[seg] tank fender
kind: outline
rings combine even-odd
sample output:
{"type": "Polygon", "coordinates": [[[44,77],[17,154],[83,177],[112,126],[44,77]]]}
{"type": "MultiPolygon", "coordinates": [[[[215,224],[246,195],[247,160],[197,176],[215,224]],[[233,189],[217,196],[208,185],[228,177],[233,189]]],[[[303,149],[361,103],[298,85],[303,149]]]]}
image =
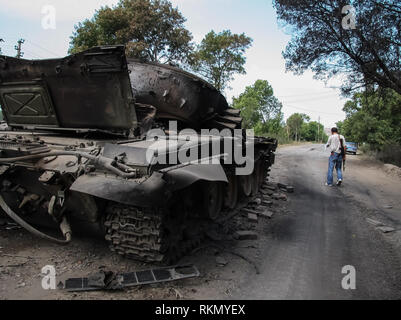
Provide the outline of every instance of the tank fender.
{"type": "Polygon", "coordinates": [[[166,173],[166,177],[172,186],[173,191],[180,190],[185,188],[199,181],[218,182],[223,182],[228,183],[228,179],[225,172],[223,168],[220,164],[194,164],[171,170],[166,173]]]}
{"type": "Polygon", "coordinates": [[[150,177],[143,181],[133,180],[127,180],[115,177],[116,176],[83,175],[76,180],[72,185],[70,189],[73,191],[79,192],[122,204],[141,207],[162,206],[168,201],[170,194],[167,183],[163,178],[163,173],[154,172],[150,177]]]}
{"type": "Polygon", "coordinates": [[[173,169],[167,172],[154,172],[150,177],[143,181],[133,180],[126,180],[115,176],[83,175],[76,180],[72,185],[70,190],[90,195],[100,198],[119,203],[133,206],[146,207],[164,206],[171,196],[172,192],[183,189],[199,181],[220,182],[229,183],[224,170],[220,164],[215,164],[205,165],[199,164],[173,169]]]}

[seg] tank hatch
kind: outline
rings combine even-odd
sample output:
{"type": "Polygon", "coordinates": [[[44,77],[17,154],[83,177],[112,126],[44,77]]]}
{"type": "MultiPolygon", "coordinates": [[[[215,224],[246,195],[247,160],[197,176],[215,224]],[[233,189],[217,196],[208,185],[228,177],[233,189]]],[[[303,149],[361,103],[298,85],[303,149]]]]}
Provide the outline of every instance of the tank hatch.
{"type": "Polygon", "coordinates": [[[136,117],[127,64],[123,46],[97,47],[84,52],[60,59],[38,60],[26,60],[3,56],[0,56],[0,102],[5,118],[10,126],[31,129],[39,128],[52,129],[93,129],[117,131],[127,131],[136,127],[136,117]]]}

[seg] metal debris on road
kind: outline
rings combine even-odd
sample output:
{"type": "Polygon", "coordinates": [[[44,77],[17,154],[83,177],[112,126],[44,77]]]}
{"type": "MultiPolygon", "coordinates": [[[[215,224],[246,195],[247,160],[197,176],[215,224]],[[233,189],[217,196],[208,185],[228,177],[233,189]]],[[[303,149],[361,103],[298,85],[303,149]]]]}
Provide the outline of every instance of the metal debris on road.
{"type": "Polygon", "coordinates": [[[276,189],[276,186],[269,185],[265,185],[263,186],[262,187],[262,192],[265,191],[276,191],[277,187],[276,189]]]}
{"type": "Polygon", "coordinates": [[[235,238],[238,240],[257,240],[258,238],[258,234],[256,232],[250,231],[237,231],[235,234],[235,238]]]}
{"type": "Polygon", "coordinates": [[[379,221],[373,219],[367,218],[366,221],[370,224],[374,225],[375,226],[384,226],[382,225],[384,224],[379,221]]]}
{"type": "Polygon", "coordinates": [[[382,226],[384,227],[378,227],[377,229],[382,232],[385,233],[390,233],[396,231],[394,228],[390,227],[382,226]]]}
{"type": "Polygon", "coordinates": [[[143,271],[127,273],[116,273],[103,271],[86,278],[73,278],[66,280],[65,285],[59,287],[69,292],[95,291],[104,290],[123,290],[124,288],[161,283],[169,282],[192,278],[199,277],[201,272],[193,265],[185,265],[183,266],[169,267],[163,268],[151,269],[143,271]]]}
{"type": "Polygon", "coordinates": [[[279,189],[283,189],[286,190],[287,186],[287,185],[280,183],[277,184],[277,185],[279,189]]]}
{"type": "Polygon", "coordinates": [[[261,216],[271,219],[273,217],[274,213],[274,212],[268,210],[264,211],[262,214],[261,212],[261,216]]]}
{"type": "Polygon", "coordinates": [[[219,266],[223,267],[227,265],[228,263],[226,259],[220,256],[219,256],[217,257],[216,258],[216,264],[219,266]]]}
{"type": "Polygon", "coordinates": [[[256,215],[260,213],[256,211],[251,209],[245,208],[241,210],[243,211],[241,212],[248,214],[252,214],[256,215]]]}
{"type": "Polygon", "coordinates": [[[295,192],[295,188],[291,186],[287,186],[286,190],[287,190],[288,193],[294,193],[295,192]]]}
{"type": "Polygon", "coordinates": [[[288,198],[285,194],[281,194],[277,193],[272,195],[273,199],[277,200],[281,200],[286,201],[288,200],[288,198]]]}
{"type": "Polygon", "coordinates": [[[260,206],[262,204],[262,200],[259,198],[257,198],[253,200],[248,204],[260,206]]]}
{"type": "Polygon", "coordinates": [[[280,183],[277,184],[277,185],[279,189],[285,192],[290,193],[294,193],[294,187],[290,186],[280,183]]]}
{"type": "Polygon", "coordinates": [[[258,221],[258,215],[257,215],[253,213],[248,213],[248,219],[250,222],[257,223],[258,221]]]}
{"type": "Polygon", "coordinates": [[[263,189],[265,190],[261,190],[261,193],[266,196],[266,195],[268,196],[272,196],[274,193],[274,191],[269,189],[263,189]]]}

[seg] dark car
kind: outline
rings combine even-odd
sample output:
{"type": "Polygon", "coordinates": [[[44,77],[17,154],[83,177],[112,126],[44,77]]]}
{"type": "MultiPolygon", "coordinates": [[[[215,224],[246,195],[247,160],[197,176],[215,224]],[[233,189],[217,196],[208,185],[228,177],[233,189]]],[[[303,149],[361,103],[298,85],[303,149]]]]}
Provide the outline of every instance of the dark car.
{"type": "Polygon", "coordinates": [[[348,142],[346,143],[347,153],[348,153],[356,155],[358,151],[358,144],[353,142],[348,142]]]}

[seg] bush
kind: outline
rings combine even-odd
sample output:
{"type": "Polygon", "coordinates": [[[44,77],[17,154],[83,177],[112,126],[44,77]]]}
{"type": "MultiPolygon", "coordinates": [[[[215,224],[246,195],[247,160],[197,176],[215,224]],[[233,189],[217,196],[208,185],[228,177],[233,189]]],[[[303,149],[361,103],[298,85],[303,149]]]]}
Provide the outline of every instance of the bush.
{"type": "Polygon", "coordinates": [[[375,159],[387,164],[392,164],[401,167],[401,145],[393,144],[395,145],[386,145],[377,150],[377,148],[373,146],[368,144],[365,144],[360,147],[361,151],[367,155],[375,159]]]}

